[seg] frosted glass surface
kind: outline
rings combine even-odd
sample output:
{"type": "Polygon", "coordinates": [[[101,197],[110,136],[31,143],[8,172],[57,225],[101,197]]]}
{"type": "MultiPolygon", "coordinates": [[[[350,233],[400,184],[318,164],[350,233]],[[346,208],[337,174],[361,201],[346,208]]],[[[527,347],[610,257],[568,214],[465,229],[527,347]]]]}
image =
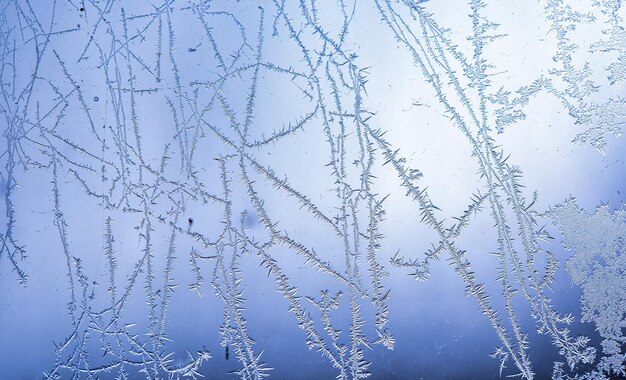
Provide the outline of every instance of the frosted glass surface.
{"type": "Polygon", "coordinates": [[[334,0],[213,1],[189,0],[0,0],[0,379],[501,379],[626,379],[626,147],[621,133],[626,121],[626,11],[619,0],[578,1],[334,0]]]}

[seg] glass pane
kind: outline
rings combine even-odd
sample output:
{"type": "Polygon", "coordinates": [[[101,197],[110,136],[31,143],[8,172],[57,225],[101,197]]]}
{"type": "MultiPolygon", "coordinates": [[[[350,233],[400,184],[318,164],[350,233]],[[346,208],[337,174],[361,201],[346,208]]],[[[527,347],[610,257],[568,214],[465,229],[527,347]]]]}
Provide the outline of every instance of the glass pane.
{"type": "Polygon", "coordinates": [[[525,379],[614,379],[626,377],[626,235],[624,139],[620,137],[626,118],[626,53],[625,10],[620,1],[543,0],[535,2],[426,0],[320,1],[69,1],[0,0],[1,143],[0,148],[0,377],[10,379],[259,379],[486,379],[514,377],[525,379]]]}

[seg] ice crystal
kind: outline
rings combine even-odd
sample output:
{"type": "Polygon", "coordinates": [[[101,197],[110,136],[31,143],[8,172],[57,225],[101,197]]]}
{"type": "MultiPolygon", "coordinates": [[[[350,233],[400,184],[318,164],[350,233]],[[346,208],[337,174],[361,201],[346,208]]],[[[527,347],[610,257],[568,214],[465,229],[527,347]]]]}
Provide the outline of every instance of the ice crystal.
{"type": "Polygon", "coordinates": [[[572,252],[572,256],[568,259],[566,267],[572,281],[582,288],[581,304],[583,321],[593,322],[602,338],[602,357],[598,367],[599,372],[607,375],[626,376],[626,355],[622,352],[626,337],[623,332],[626,322],[626,248],[624,240],[626,236],[626,212],[622,209],[611,211],[607,205],[599,206],[592,215],[579,207],[574,199],[570,199],[564,203],[555,206],[549,213],[559,227],[563,237],[564,246],[572,252]]]}
{"type": "MultiPolygon", "coordinates": [[[[537,372],[536,335],[528,330],[547,335],[559,357],[552,372],[553,378],[624,376],[624,236],[624,212],[601,207],[591,216],[570,200],[541,215],[540,195],[522,172],[523,159],[510,153],[516,145],[501,139],[517,129],[532,128],[526,120],[540,116],[541,102],[551,102],[582,151],[589,145],[606,154],[626,120],[626,102],[619,94],[626,76],[624,17],[620,1],[594,1],[589,4],[562,0],[544,0],[519,13],[529,22],[537,22],[540,36],[550,49],[533,49],[534,56],[518,45],[497,1],[471,0],[442,12],[440,2],[393,0],[319,2],[315,0],[239,2],[217,1],[140,1],[0,0],[0,109],[3,115],[0,184],[3,212],[0,253],[0,278],[11,324],[0,324],[0,336],[25,329],[16,310],[34,300],[24,295],[34,287],[54,314],[45,338],[55,344],[38,348],[49,361],[37,371],[49,379],[238,377],[246,380],[284,375],[280,368],[305,364],[278,355],[310,355],[316,363],[305,369],[345,379],[391,376],[397,370],[380,368],[385,358],[427,347],[405,338],[393,321],[409,318],[411,332],[425,330],[417,315],[430,305],[397,305],[393,298],[413,294],[402,284],[406,277],[454,284],[456,292],[473,300],[492,336],[493,373],[530,379],[548,376],[537,372]],[[594,322],[603,340],[599,345],[573,329],[574,316],[552,299],[561,259],[542,244],[552,239],[542,221],[550,215],[562,231],[564,245],[574,252],[565,265],[573,282],[582,288],[582,322],[594,322]],[[519,53],[542,66],[530,74],[502,57],[519,53]],[[457,183],[449,171],[457,154],[467,176],[457,183]],[[437,261],[446,261],[451,277],[445,277],[437,261]],[[389,239],[404,232],[404,241],[389,239]]],[[[417,377],[425,369],[410,368],[417,377]]],[[[411,282],[414,290],[427,285],[411,282]]]]}

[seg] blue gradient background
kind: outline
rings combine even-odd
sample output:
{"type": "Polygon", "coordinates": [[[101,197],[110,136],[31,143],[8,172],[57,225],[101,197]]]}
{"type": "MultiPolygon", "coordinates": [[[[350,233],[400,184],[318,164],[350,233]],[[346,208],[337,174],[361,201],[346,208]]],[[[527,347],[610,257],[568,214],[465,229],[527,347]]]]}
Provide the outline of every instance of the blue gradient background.
{"type": "MultiPolygon", "coordinates": [[[[473,297],[464,297],[464,284],[445,259],[432,264],[430,280],[416,283],[404,269],[391,267],[389,260],[397,252],[416,259],[436,242],[433,232],[420,222],[419,212],[387,165],[375,169],[374,193],[389,194],[381,230],[385,237],[379,258],[389,273],[384,284],[390,290],[388,326],[397,340],[393,352],[377,345],[365,353],[373,379],[500,379],[498,361],[489,357],[500,342],[473,297]]],[[[372,123],[388,132],[386,136],[424,176],[420,184],[426,188],[446,220],[463,213],[471,194],[480,184],[469,144],[440,109],[409,55],[398,46],[371,4],[357,3],[346,48],[358,55],[361,66],[369,66],[366,105],[375,113],[372,123]]],[[[15,238],[27,247],[28,259],[21,264],[29,277],[28,287],[20,287],[4,253],[0,261],[0,379],[39,379],[55,362],[54,346],[71,334],[66,264],[54,219],[51,168],[18,167],[14,175],[19,186],[11,194],[16,213],[15,238]]],[[[604,202],[617,209],[626,201],[624,139],[610,137],[604,153],[571,143],[579,129],[555,99],[543,93],[530,100],[526,119],[495,136],[496,142],[524,172],[522,181],[530,196],[535,189],[539,196],[534,208],[542,213],[572,195],[588,213],[604,202]]],[[[324,357],[306,347],[305,336],[259,258],[249,253],[241,263],[248,330],[264,360],[272,368],[271,379],[332,379],[338,374],[324,357]]],[[[80,257],[96,295],[95,305],[107,305],[107,274],[103,235],[106,216],[112,215],[120,288],[144,248],[135,229],[140,218],[105,208],[86,192],[66,168],[58,170],[62,210],[67,223],[73,256],[80,257]]],[[[206,348],[214,356],[202,365],[200,372],[209,379],[238,378],[227,373],[239,367],[231,348],[228,361],[218,335],[224,308],[210,287],[211,263],[204,266],[207,281],[200,297],[186,288],[194,280],[186,255],[200,244],[186,235],[176,241],[175,281],[177,285],[167,315],[168,352],[173,352],[174,364],[187,361],[187,353],[206,348]]],[[[541,4],[498,1],[491,3],[486,14],[501,25],[497,32],[508,35],[490,45],[487,55],[499,73],[493,79],[495,87],[516,88],[545,73],[554,47],[547,23],[533,16],[542,13],[541,4]]],[[[81,26],[75,31],[52,36],[50,44],[61,56],[84,95],[97,129],[114,122],[114,113],[96,49],[89,49],[86,61],[76,63],[97,22],[94,4],[86,4],[87,12],[81,12],[70,2],[56,2],[54,25],[49,25],[54,3],[46,1],[31,1],[34,13],[46,27],[59,31],[81,26]]],[[[327,145],[317,122],[311,123],[306,129],[254,153],[260,161],[288,179],[324,209],[332,209],[327,145]]],[[[259,137],[311,111],[311,106],[288,76],[262,70],[251,135],[259,137]]],[[[332,263],[342,262],[339,240],[293,200],[256,178],[267,208],[284,229],[332,263]]],[[[174,2],[172,19],[176,37],[174,54],[184,87],[204,77],[216,77],[218,70],[200,23],[182,2],[174,2]]],[[[138,96],[138,114],[143,136],[143,149],[149,163],[157,166],[167,142],[175,149],[171,112],[162,98],[177,95],[171,73],[165,71],[159,93],[138,96]]],[[[486,282],[490,294],[499,294],[494,282],[497,260],[487,253],[496,248],[492,221],[485,213],[477,215],[458,240],[472,261],[479,280],[486,282]]],[[[336,281],[304,264],[305,260],[281,246],[272,252],[303,294],[318,296],[321,289],[336,289],[336,281]]],[[[518,308],[523,328],[529,332],[531,361],[539,379],[549,377],[558,354],[547,336],[537,335],[527,307],[521,301],[518,308]]],[[[52,53],[47,50],[37,75],[45,80],[33,92],[27,115],[33,121],[36,109],[51,110],[57,102],[45,82],[71,89],[52,53]]],[[[470,33],[467,5],[449,1],[431,1],[424,4],[443,27],[449,27],[461,49],[471,49],[464,37],[470,33]]],[[[279,62],[285,66],[302,67],[301,56],[284,34],[271,38],[275,6],[269,2],[266,6],[264,61],[279,62]]],[[[225,149],[213,135],[197,148],[194,166],[210,192],[220,192],[215,154],[225,149]]],[[[61,134],[99,155],[75,96],[59,130],[61,134]]],[[[221,206],[189,201],[179,223],[183,226],[193,217],[193,231],[215,231],[220,228],[221,206]]],[[[580,314],[580,291],[560,268],[551,295],[558,311],[580,314]]],[[[233,167],[233,209],[250,213],[246,223],[250,234],[261,240],[267,235],[233,167]]],[[[34,63],[32,42],[15,40],[18,84],[29,80],[34,63]]],[[[236,29],[228,18],[216,17],[211,25],[225,54],[241,42],[236,29]]],[[[250,77],[235,78],[223,89],[239,117],[243,116],[250,77]]],[[[255,2],[230,4],[251,37],[257,36],[259,14],[255,2]]],[[[138,320],[137,333],[144,332],[146,311],[140,290],[126,304],[124,321],[138,320]]],[[[2,1],[4,33],[20,26],[13,1],[2,1]]],[[[558,231],[545,219],[541,220],[556,239],[544,245],[564,263],[572,253],[561,249],[558,231]]],[[[120,30],[120,4],[113,5],[108,22],[93,35],[95,40],[107,41],[107,23],[120,30]]],[[[169,229],[156,224],[153,237],[154,251],[161,254],[168,248],[169,229]]],[[[146,43],[134,53],[154,57],[157,35],[151,27],[143,33],[146,43]]],[[[336,4],[321,3],[319,17],[331,27],[339,22],[336,4]]],[[[127,17],[152,11],[149,2],[123,2],[127,17]]],[[[575,322],[571,331],[597,339],[592,324],[575,322]]],[[[150,88],[155,83],[142,81],[146,74],[136,65],[137,87],[150,88]]],[[[334,319],[347,330],[350,316],[344,309],[334,319]]],[[[219,124],[225,120],[217,109],[207,116],[219,124]]],[[[143,20],[129,21],[129,32],[134,35],[143,20]]],[[[65,146],[66,154],[79,160],[86,156],[65,146]]],[[[600,30],[591,28],[583,36],[593,42],[600,30]]],[[[365,321],[374,319],[374,308],[363,309],[365,321]]],[[[97,335],[87,346],[98,357],[97,335]]],[[[7,194],[6,172],[0,185],[3,199],[7,194]]],[[[602,59],[585,53],[592,66],[602,59]]],[[[364,325],[366,336],[374,333],[371,323],[364,325]]],[[[95,174],[91,182],[96,190],[102,190],[95,174]]],[[[511,363],[502,376],[517,372],[511,363]]],[[[121,103],[130,108],[127,96],[121,103]]],[[[3,93],[13,90],[3,84],[3,93]]],[[[164,68],[168,59],[164,48],[164,68]]]]}

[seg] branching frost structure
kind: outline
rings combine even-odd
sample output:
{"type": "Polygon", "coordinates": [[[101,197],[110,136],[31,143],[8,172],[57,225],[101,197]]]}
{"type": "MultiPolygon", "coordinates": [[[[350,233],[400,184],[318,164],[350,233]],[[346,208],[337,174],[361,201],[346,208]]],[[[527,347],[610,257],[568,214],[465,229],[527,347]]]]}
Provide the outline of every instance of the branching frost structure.
{"type": "Polygon", "coordinates": [[[377,347],[392,351],[398,339],[390,328],[388,273],[408,273],[419,281],[429,279],[432,261],[446,259],[465,285],[465,294],[474,298],[501,343],[493,355],[510,376],[535,379],[528,336],[518,304],[524,302],[539,332],[548,335],[567,365],[555,363],[554,377],[606,378],[624,374],[624,301],[593,294],[606,290],[597,278],[608,271],[617,285],[623,280],[623,215],[600,208],[592,218],[569,201],[548,213],[562,227],[565,245],[577,251],[566,267],[573,281],[583,288],[583,320],[594,322],[603,339],[600,359],[589,339],[569,331],[573,316],[556,311],[550,292],[560,260],[540,245],[551,238],[538,220],[537,193],[526,191],[521,169],[509,160],[506,147],[496,145],[497,134],[525,119],[531,101],[542,93],[554,97],[583,130],[574,140],[605,152],[608,134],[619,135],[626,113],[626,104],[620,97],[594,98],[604,88],[619,88],[626,77],[622,10],[620,1],[597,1],[584,13],[560,0],[544,1],[542,14],[555,41],[554,66],[518,90],[500,87],[487,50],[494,41],[505,37],[490,19],[486,1],[470,0],[468,48],[460,47],[423,2],[376,0],[370,5],[340,0],[331,5],[317,1],[197,2],[52,1],[41,5],[28,0],[0,1],[2,108],[4,119],[1,181],[5,218],[1,235],[0,266],[25,286],[30,280],[27,268],[34,255],[16,232],[21,206],[15,199],[21,179],[35,174],[47,177],[48,212],[67,283],[67,329],[54,341],[55,360],[43,375],[50,379],[199,378],[217,352],[203,347],[181,355],[168,328],[177,298],[191,296],[218,320],[219,346],[238,363],[231,375],[245,379],[271,377],[273,364],[263,357],[265,342],[255,340],[248,297],[252,267],[269,279],[307,347],[328,362],[338,379],[376,378],[371,369],[377,347]],[[371,100],[369,63],[357,53],[362,7],[377,16],[382,37],[408,54],[421,80],[417,93],[431,97],[441,112],[441,128],[455,128],[471,147],[471,157],[477,169],[475,189],[463,214],[451,216],[428,193],[428,178],[394,145],[385,130],[404,128],[380,121],[371,100]],[[409,222],[433,231],[432,248],[413,258],[397,254],[390,259],[383,234],[388,196],[378,192],[380,171],[391,171],[421,219],[409,222]],[[497,261],[496,284],[484,284],[459,236],[480,216],[488,216],[496,232],[494,251],[484,251],[497,261]],[[602,37],[587,48],[612,59],[602,76],[577,60],[573,32],[602,18],[602,37]],[[100,211],[101,245],[76,244],[77,215],[68,216],[67,205],[77,199],[100,211]],[[590,231],[609,223],[616,232],[599,248],[589,246],[599,234],[578,242],[574,229],[586,222],[590,231]],[[291,160],[303,159],[292,144],[309,140],[310,161],[296,163],[299,173],[290,172],[291,160]],[[319,177],[319,192],[300,177],[314,165],[319,177]],[[297,226],[300,219],[325,235],[312,239],[297,226]],[[294,276],[294,265],[319,282],[317,288],[294,276]],[[291,96],[274,101],[277,82],[291,96]],[[603,265],[588,273],[588,262],[600,257],[603,265]],[[100,251],[102,259],[95,270],[91,264],[100,251]],[[106,284],[97,282],[104,267],[106,284]]]}

